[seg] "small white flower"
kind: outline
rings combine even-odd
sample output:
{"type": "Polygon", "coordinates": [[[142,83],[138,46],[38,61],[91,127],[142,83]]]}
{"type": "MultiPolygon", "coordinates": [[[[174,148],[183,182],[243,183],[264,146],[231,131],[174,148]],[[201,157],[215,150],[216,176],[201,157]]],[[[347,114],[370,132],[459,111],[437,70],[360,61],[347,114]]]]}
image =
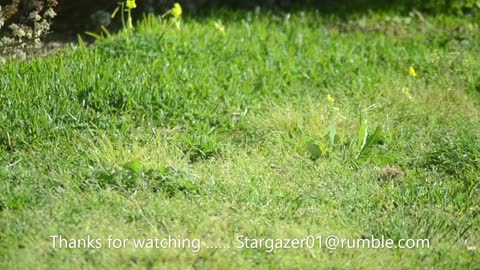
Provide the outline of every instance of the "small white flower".
{"type": "Polygon", "coordinates": [[[8,27],[12,30],[13,35],[19,38],[21,38],[25,36],[26,34],[24,30],[19,26],[16,24],[12,24],[8,27]]]}
{"type": "Polygon", "coordinates": [[[31,12],[29,15],[29,19],[33,19],[35,21],[39,21],[43,18],[37,13],[39,12],[33,11],[35,12],[31,12]]]}
{"type": "Polygon", "coordinates": [[[51,8],[49,8],[45,11],[44,16],[44,17],[48,17],[52,19],[57,15],[53,9],[51,8]]]}

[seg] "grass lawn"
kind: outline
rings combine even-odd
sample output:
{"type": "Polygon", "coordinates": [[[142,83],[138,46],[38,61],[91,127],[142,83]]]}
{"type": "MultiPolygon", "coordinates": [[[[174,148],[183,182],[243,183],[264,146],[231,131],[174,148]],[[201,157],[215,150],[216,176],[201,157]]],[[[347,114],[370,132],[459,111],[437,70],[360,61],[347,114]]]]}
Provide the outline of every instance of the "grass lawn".
{"type": "Polygon", "coordinates": [[[257,11],[198,18],[185,18],[179,30],[163,26],[151,17],[142,21],[133,33],[110,36],[88,47],[81,46],[25,62],[9,62],[0,66],[0,269],[395,269],[473,269],[480,264],[479,247],[480,239],[480,28],[473,18],[418,15],[400,16],[378,13],[341,19],[313,12],[273,15],[257,11]],[[326,248],[324,241],[330,234],[342,239],[391,239],[397,245],[404,239],[428,239],[430,248],[326,248]],[[317,239],[314,248],[271,248],[242,242],[242,236],[251,239],[317,239]],[[134,248],[132,239],[170,238],[182,241],[184,248],[134,248]],[[126,240],[124,248],[108,247],[109,239],[126,240]],[[94,246],[84,248],[81,239],[95,239],[94,246]],[[67,244],[60,247],[53,235],[61,235],[67,244]]]}

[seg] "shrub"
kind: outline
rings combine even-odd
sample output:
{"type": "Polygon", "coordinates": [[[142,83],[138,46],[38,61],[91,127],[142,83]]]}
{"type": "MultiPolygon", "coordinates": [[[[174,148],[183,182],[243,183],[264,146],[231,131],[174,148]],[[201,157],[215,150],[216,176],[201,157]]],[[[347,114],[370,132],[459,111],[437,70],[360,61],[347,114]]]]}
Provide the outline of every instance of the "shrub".
{"type": "Polygon", "coordinates": [[[41,37],[49,31],[52,21],[56,14],[53,9],[57,4],[57,0],[13,0],[10,4],[0,8],[0,56],[8,54],[14,57],[21,58],[25,58],[27,52],[39,46],[41,37]]]}

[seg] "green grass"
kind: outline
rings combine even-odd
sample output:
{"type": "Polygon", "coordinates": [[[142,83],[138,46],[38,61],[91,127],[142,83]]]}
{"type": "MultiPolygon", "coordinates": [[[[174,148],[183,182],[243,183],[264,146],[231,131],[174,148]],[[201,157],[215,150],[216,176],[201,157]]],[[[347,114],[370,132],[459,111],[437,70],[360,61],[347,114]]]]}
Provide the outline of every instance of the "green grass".
{"type": "Polygon", "coordinates": [[[137,26],[137,32],[109,37],[88,48],[80,47],[26,62],[10,62],[0,67],[0,268],[5,269],[305,269],[473,269],[480,264],[477,247],[480,241],[480,74],[480,30],[472,19],[456,17],[399,17],[375,14],[343,20],[311,13],[296,13],[289,16],[276,16],[253,12],[184,20],[181,31],[167,30],[150,18],[137,26]],[[279,249],[270,254],[264,249],[207,249],[211,245],[237,246],[236,237],[241,234],[250,238],[299,238],[330,234],[353,239],[385,236],[394,240],[423,238],[431,240],[430,249],[279,249]],[[135,239],[171,236],[202,239],[202,248],[197,254],[188,249],[53,249],[50,235],[61,235],[67,238],[101,238],[105,246],[107,237],[135,239]],[[224,20],[225,36],[213,25],[218,19],[224,20]],[[409,76],[408,67],[414,65],[418,77],[409,76]],[[336,100],[327,102],[328,93],[336,100]]]}

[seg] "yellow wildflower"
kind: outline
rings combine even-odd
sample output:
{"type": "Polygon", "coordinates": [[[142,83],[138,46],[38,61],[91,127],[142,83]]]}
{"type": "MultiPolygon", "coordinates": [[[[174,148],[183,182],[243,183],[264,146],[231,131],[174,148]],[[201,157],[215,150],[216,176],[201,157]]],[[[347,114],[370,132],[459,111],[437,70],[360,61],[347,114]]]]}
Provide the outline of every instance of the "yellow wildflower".
{"type": "Polygon", "coordinates": [[[332,104],[333,104],[335,100],[334,99],[329,93],[326,98],[329,103],[332,104]]]}
{"type": "Polygon", "coordinates": [[[408,72],[410,76],[415,77],[417,76],[416,72],[413,66],[410,66],[408,70],[408,72]]]}
{"type": "Polygon", "coordinates": [[[126,0],[126,5],[127,9],[132,9],[136,8],[136,4],[135,0],[126,0]]]}
{"type": "Polygon", "coordinates": [[[179,3],[175,3],[172,9],[171,8],[171,13],[174,18],[178,19],[182,14],[182,8],[180,4],[179,3]]]}

